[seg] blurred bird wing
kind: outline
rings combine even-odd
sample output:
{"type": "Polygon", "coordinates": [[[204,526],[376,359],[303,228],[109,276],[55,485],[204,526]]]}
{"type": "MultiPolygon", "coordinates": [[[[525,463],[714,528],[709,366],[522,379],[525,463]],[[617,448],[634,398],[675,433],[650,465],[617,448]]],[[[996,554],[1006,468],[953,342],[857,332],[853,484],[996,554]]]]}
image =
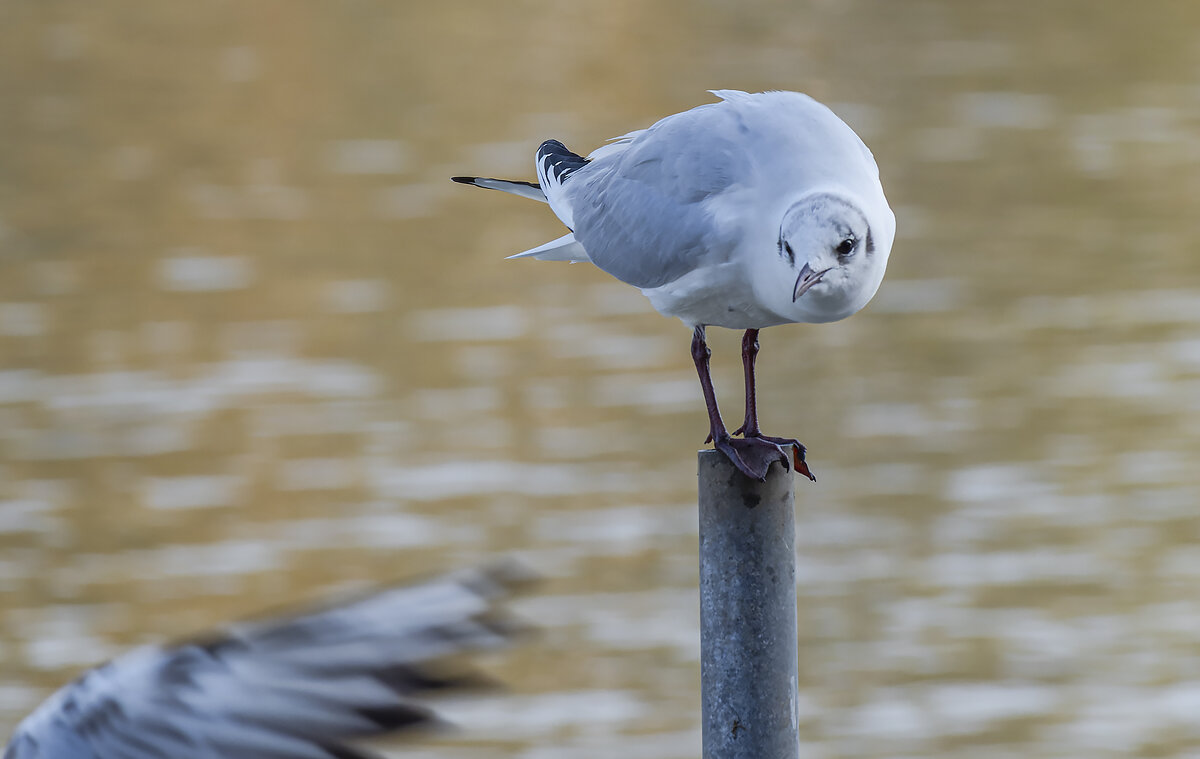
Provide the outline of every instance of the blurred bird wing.
{"type": "Polygon", "coordinates": [[[517,628],[498,613],[495,602],[515,581],[511,571],[477,571],[410,587],[396,588],[296,617],[235,626],[209,638],[168,648],[142,647],[92,671],[60,690],[20,724],[4,759],[223,759],[230,756],[269,759],[323,759],[371,756],[341,744],[347,739],[368,737],[435,720],[428,708],[409,700],[427,691],[477,683],[478,678],[434,672],[435,661],[463,651],[496,647],[509,642],[517,628]]]}

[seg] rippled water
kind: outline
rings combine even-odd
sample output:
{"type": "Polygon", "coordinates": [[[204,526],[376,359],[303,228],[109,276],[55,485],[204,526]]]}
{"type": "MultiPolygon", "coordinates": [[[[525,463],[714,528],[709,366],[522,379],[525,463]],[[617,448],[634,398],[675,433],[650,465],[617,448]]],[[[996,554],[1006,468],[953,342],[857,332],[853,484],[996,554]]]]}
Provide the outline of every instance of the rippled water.
{"type": "MultiPolygon", "coordinates": [[[[768,431],[799,435],[821,480],[798,491],[802,757],[1193,756],[1200,743],[1200,283],[1200,43],[1200,6],[1183,3],[569,3],[139,4],[0,3],[0,722],[9,725],[78,669],[123,650],[345,586],[397,579],[515,551],[548,577],[517,609],[547,631],[538,642],[488,663],[513,691],[449,705],[465,729],[405,755],[674,759],[700,754],[694,453],[707,427],[683,327],[654,314],[640,295],[591,268],[502,259],[562,233],[543,205],[451,185],[452,174],[529,177],[535,145],[553,136],[580,150],[709,99],[706,88],[801,89],[833,105],[873,147],[900,225],[888,278],[872,306],[842,324],[776,327],[763,333],[760,401],[768,431]]],[[[713,334],[716,382],[729,409],[741,402],[736,334],[713,334]]]]}

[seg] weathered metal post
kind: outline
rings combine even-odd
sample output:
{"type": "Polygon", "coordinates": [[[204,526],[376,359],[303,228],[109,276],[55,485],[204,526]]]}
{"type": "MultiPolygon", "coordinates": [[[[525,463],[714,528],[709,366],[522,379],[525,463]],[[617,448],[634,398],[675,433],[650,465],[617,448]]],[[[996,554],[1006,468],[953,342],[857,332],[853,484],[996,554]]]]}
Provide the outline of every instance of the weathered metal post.
{"type": "Polygon", "coordinates": [[[722,453],[714,450],[699,451],[699,544],[701,623],[701,663],[704,759],[797,759],[799,752],[797,697],[797,624],[795,578],[793,476],[780,465],[772,463],[765,483],[752,480],[742,475],[722,453]]]}

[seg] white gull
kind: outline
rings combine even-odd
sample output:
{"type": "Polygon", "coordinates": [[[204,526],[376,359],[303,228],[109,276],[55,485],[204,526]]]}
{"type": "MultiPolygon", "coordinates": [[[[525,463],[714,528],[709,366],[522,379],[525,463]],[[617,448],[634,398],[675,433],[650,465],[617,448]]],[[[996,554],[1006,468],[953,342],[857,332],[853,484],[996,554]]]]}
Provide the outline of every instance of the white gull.
{"type": "Polygon", "coordinates": [[[711,439],[745,475],[763,480],[772,461],[790,462],[782,446],[792,446],[796,469],[813,478],[804,460],[804,447],[794,439],[763,436],[759,428],[755,397],[754,369],[760,328],[794,322],[821,323],[843,319],[864,307],[880,287],[895,234],[895,219],[882,190],[876,161],[862,140],[827,107],[801,93],[716,90],[719,101],[664,118],[651,127],[625,135],[583,158],[553,139],[543,143],[536,152],[537,183],[476,177],[453,177],[456,181],[545,201],[571,233],[516,256],[550,260],[589,261],[616,278],[640,289],[659,313],[679,318],[693,330],[692,352],[708,408],[711,439]],[[711,380],[705,330],[709,325],[744,330],[742,349],[746,388],[746,415],[742,426],[730,434],[721,420],[711,380]]]}

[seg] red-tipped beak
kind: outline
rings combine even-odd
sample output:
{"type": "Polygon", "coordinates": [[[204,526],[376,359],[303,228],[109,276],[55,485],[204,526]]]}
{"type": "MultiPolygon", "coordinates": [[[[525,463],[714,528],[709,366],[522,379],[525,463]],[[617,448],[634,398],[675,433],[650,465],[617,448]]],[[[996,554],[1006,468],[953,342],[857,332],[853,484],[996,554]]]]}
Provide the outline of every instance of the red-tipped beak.
{"type": "Polygon", "coordinates": [[[832,269],[832,267],[819,271],[814,272],[806,262],[800,271],[794,287],[793,298],[793,302],[795,301],[815,284],[820,281],[823,275],[832,269]]]}

